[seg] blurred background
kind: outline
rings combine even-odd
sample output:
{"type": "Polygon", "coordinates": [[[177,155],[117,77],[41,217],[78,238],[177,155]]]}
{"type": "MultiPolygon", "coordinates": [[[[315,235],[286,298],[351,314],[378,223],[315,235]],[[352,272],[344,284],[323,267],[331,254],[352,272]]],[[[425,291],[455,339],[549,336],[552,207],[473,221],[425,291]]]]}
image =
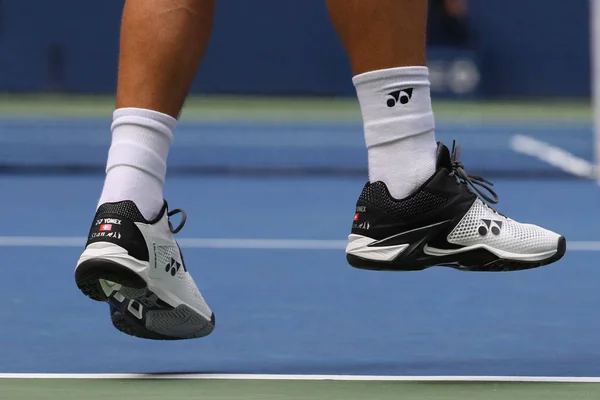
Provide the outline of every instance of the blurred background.
{"type": "MultiPolygon", "coordinates": [[[[218,2],[213,35],[185,110],[171,160],[171,173],[184,170],[196,172],[251,171],[255,170],[365,174],[366,160],[359,113],[347,58],[329,20],[323,1],[223,0],[218,2]],[[323,122],[331,122],[324,133],[323,122]]],[[[591,91],[589,14],[587,1],[576,1],[566,11],[559,0],[545,2],[512,0],[503,1],[431,0],[430,5],[428,61],[440,140],[456,139],[473,150],[464,153],[473,171],[516,176],[565,175],[563,170],[515,150],[514,135],[521,134],[558,145],[580,158],[593,160],[593,143],[589,128],[591,91]],[[569,122],[568,130],[553,123],[556,119],[569,122]]],[[[5,116],[30,115],[49,117],[78,117],[76,121],[64,118],[3,120],[6,125],[0,132],[0,165],[5,168],[102,170],[109,141],[107,132],[115,92],[121,1],[83,3],[73,0],[35,1],[36,13],[30,13],[31,2],[2,0],[0,12],[0,112],[5,116]],[[14,129],[24,134],[16,139],[14,129]]]]}
{"type": "Polygon", "coordinates": [[[449,143],[457,139],[467,171],[492,180],[500,197],[499,209],[515,219],[538,223],[566,235],[570,246],[564,260],[547,268],[511,274],[466,274],[438,269],[416,274],[381,274],[355,270],[346,265],[343,251],[357,197],[368,175],[361,119],[346,57],[330,23],[323,0],[218,0],[213,36],[182,117],[169,158],[168,201],[190,214],[181,236],[187,262],[217,316],[217,330],[208,338],[190,343],[150,343],[125,337],[110,326],[105,305],[89,303],[77,290],[71,277],[100,193],[109,142],[116,78],[121,1],[39,0],[0,0],[0,249],[3,255],[0,315],[0,372],[165,372],[169,371],[299,373],[598,376],[600,369],[597,268],[599,191],[594,179],[595,157],[590,10],[587,0],[430,0],[428,56],[439,140],[449,143]]]}

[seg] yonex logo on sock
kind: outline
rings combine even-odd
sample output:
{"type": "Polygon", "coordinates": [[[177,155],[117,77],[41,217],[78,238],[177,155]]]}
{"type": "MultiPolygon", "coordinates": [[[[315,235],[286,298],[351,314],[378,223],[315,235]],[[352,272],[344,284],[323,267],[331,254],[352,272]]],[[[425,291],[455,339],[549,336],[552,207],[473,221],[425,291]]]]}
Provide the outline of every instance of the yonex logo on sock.
{"type": "Polygon", "coordinates": [[[492,234],[496,236],[500,234],[502,227],[503,222],[498,220],[482,219],[482,222],[486,225],[484,226],[480,226],[478,230],[478,233],[482,236],[486,236],[490,230],[492,234]]]}
{"type": "Polygon", "coordinates": [[[413,88],[408,88],[401,90],[395,91],[388,94],[391,98],[387,99],[387,106],[391,108],[395,106],[398,103],[405,105],[411,100],[413,93],[413,88]]]}

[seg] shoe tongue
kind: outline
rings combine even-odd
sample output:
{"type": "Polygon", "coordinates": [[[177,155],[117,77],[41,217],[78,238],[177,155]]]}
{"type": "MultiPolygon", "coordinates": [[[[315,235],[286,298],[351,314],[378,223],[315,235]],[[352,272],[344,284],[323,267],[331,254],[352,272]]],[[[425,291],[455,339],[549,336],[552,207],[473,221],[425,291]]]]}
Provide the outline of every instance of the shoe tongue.
{"type": "Polygon", "coordinates": [[[450,153],[449,149],[442,143],[438,141],[437,153],[437,157],[436,170],[439,170],[443,168],[450,169],[452,168],[450,153]]]}

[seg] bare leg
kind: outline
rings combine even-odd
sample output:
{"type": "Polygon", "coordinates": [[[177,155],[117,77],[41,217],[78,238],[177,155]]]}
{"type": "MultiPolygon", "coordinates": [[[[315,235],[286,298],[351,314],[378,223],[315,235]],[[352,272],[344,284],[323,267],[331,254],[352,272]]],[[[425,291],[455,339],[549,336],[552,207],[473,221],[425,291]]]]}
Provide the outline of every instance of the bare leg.
{"type": "Polygon", "coordinates": [[[176,118],[181,109],[195,76],[210,36],[213,20],[214,0],[127,0],[125,5],[122,24],[117,97],[117,108],[136,107],[162,112],[176,118]]]}
{"type": "Polygon", "coordinates": [[[371,71],[396,67],[409,66],[424,66],[426,59],[425,43],[426,39],[427,1],[423,0],[326,0],[332,22],[346,50],[355,75],[371,71]]]}

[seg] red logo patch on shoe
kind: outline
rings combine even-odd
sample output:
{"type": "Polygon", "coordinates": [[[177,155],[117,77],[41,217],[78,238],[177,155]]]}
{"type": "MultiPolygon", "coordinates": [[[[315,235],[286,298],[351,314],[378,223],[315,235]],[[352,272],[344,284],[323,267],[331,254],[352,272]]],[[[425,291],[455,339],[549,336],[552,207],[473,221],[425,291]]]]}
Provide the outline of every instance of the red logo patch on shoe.
{"type": "Polygon", "coordinates": [[[112,224],[103,224],[99,226],[99,231],[111,231],[112,229],[112,224]]]}
{"type": "Polygon", "coordinates": [[[358,221],[360,214],[358,213],[356,213],[354,217],[354,221],[358,221]]]}

